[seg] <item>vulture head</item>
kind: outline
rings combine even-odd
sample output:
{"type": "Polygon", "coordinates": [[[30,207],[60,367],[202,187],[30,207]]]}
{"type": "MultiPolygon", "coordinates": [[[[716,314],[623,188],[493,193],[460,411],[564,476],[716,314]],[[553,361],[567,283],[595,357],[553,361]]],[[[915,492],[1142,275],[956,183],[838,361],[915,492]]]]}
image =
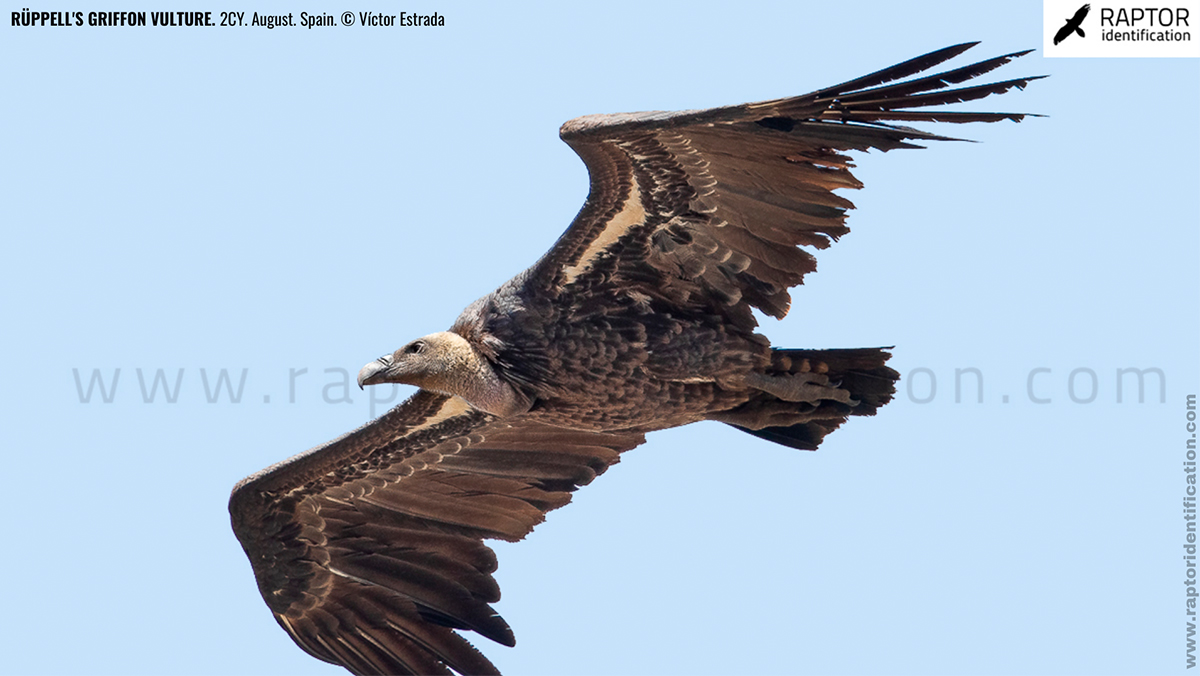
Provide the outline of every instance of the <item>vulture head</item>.
{"type": "Polygon", "coordinates": [[[468,341],[456,333],[445,331],[428,335],[413,341],[391,354],[385,355],[363,367],[356,378],[360,387],[382,383],[396,383],[414,385],[429,390],[460,397],[479,410],[498,416],[512,415],[528,411],[532,403],[499,377],[490,362],[468,341]]]}

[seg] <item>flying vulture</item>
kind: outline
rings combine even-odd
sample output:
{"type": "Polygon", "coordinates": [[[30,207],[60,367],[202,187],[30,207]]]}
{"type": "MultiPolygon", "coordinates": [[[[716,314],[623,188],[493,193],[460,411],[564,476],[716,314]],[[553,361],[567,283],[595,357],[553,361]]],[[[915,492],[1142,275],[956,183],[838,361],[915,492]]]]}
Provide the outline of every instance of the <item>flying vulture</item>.
{"type": "Polygon", "coordinates": [[[1021,121],[1023,114],[944,111],[940,107],[1025,87],[1032,77],[955,88],[1028,52],[1013,53],[931,75],[913,77],[970,49],[974,43],[948,47],[859,78],[801,96],[707,110],[584,116],[566,123],[559,133],[588,166],[591,193],[569,228],[535,265],[466,308],[449,330],[419,338],[363,367],[359,384],[406,383],[420,388],[410,399],[357,430],[250,476],[235,486],[230,501],[233,528],[250,561],[261,593],[278,623],[309,655],[362,674],[495,674],[498,670],[458,632],[468,630],[510,647],[515,635],[490,604],[499,600],[495,557],[485,539],[521,540],[554,509],[655,431],[704,420],[720,421],[764,439],[799,449],[812,449],[850,416],[872,415],[891,399],[898,374],[886,366],[886,349],[777,349],[757,332],[752,307],[779,319],[789,310],[789,290],[816,268],[811,249],[822,249],[849,231],[844,224],[851,202],[834,191],[859,187],[846,152],[921,147],[911,142],[951,139],[891,123],[1021,121]]]}

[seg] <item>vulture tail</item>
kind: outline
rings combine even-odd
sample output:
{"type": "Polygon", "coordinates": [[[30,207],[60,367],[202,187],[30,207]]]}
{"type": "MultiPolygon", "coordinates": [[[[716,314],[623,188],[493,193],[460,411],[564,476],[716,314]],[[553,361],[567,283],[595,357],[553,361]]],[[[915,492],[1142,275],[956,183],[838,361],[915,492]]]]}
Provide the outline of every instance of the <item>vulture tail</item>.
{"type": "Polygon", "coordinates": [[[801,349],[772,349],[772,366],[767,371],[776,375],[816,373],[828,376],[829,384],[847,392],[856,404],[851,405],[831,400],[822,400],[817,403],[791,403],[766,394],[758,400],[749,402],[746,406],[777,409],[791,407],[794,417],[805,418],[803,422],[780,426],[770,426],[754,429],[731,423],[735,427],[755,436],[786,446],[803,450],[815,450],[826,435],[841,425],[851,416],[870,416],[892,399],[899,373],[885,365],[891,355],[886,348],[858,348],[817,350],[801,349]]]}

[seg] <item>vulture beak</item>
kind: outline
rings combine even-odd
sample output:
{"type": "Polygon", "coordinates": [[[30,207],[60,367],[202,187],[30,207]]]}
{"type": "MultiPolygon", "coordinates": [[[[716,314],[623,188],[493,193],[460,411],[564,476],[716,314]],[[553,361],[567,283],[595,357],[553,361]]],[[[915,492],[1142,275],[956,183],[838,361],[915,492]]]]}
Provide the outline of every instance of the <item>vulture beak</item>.
{"type": "Polygon", "coordinates": [[[368,385],[372,385],[380,382],[384,382],[389,370],[393,364],[393,358],[391,354],[387,354],[363,367],[358,374],[357,378],[357,382],[361,389],[368,385]]]}

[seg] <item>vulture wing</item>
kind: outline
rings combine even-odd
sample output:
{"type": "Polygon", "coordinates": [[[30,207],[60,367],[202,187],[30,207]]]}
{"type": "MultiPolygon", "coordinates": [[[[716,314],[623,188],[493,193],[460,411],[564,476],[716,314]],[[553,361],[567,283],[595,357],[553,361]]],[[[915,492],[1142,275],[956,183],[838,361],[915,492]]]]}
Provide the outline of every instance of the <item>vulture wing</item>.
{"type": "Polygon", "coordinates": [[[893,84],[951,59],[978,43],[968,43],[942,49],[842,84],[796,97],[705,110],[586,116],[567,122],[559,133],[589,167],[590,193],[579,215],[551,250],[534,267],[527,282],[546,294],[575,285],[575,291],[613,285],[664,296],[679,303],[721,303],[750,321],[749,305],[779,319],[788,312],[789,290],[817,267],[814,256],[797,245],[824,248],[848,231],[844,221],[852,203],[833,190],[862,187],[848,169],[853,166],[844,151],[920,147],[909,142],[949,139],[887,122],[986,122],[1023,119],[1023,114],[922,110],[931,107],[973,100],[1025,86],[1033,77],[953,89],[1028,52],[1020,52],[893,84]]]}
{"type": "Polygon", "coordinates": [[[520,417],[501,420],[472,408],[463,400],[422,390],[392,411],[344,437],[301,454],[250,477],[235,487],[230,502],[233,527],[251,562],[260,591],[278,622],[301,647],[316,658],[342,665],[357,674],[448,674],[447,666],[462,674],[498,673],[494,666],[453,629],[471,630],[508,646],[515,642],[510,628],[489,604],[500,599],[494,553],[481,541],[486,538],[520,541],[550,510],[566,505],[572,492],[618,461],[619,454],[644,442],[643,435],[574,432],[521,421],[520,417]]]}

